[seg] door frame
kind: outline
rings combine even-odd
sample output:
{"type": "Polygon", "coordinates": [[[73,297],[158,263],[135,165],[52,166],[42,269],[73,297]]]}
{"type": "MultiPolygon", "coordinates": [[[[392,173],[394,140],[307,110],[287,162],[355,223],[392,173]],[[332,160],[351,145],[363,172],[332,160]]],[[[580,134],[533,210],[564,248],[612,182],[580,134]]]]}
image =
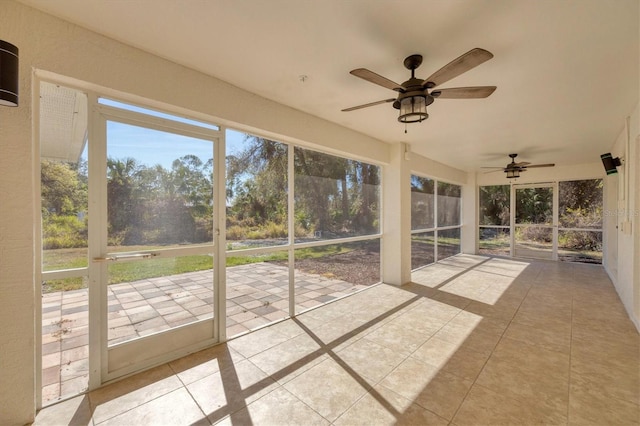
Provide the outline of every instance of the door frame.
{"type": "MultiPolygon", "coordinates": [[[[90,117],[88,121],[89,203],[89,242],[88,246],[89,268],[89,389],[94,389],[111,381],[157,365],[217,343],[224,338],[225,314],[224,274],[225,254],[219,243],[225,220],[225,202],[219,202],[224,191],[224,130],[220,127],[216,130],[199,127],[171,120],[100,104],[98,94],[89,93],[90,117]],[[211,141],[213,146],[212,152],[214,160],[213,213],[214,228],[212,246],[206,246],[207,251],[213,253],[213,317],[119,344],[109,347],[108,338],[107,262],[100,262],[95,259],[107,257],[107,154],[107,120],[211,141]]],[[[157,255],[191,254],[202,249],[184,248],[153,251],[157,255]]]]}
{"type": "Polygon", "coordinates": [[[538,227],[548,228],[552,228],[552,245],[551,260],[556,261],[558,260],[558,226],[559,204],[558,181],[552,182],[531,183],[523,184],[512,184],[510,188],[510,257],[517,257],[515,251],[515,243],[516,215],[516,192],[518,189],[537,188],[552,188],[552,225],[541,225],[538,227]]]}

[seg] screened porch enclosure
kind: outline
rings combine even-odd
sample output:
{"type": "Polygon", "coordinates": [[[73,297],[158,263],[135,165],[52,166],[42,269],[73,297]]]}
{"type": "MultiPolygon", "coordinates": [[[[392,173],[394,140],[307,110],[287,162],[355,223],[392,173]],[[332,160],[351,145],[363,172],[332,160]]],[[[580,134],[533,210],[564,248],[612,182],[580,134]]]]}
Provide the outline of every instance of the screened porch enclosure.
{"type": "Polygon", "coordinates": [[[603,196],[604,184],[602,179],[583,179],[581,180],[561,180],[553,184],[535,185],[492,185],[479,187],[478,236],[479,254],[527,257],[583,263],[602,263],[603,241],[603,196]]]}
{"type": "Polygon", "coordinates": [[[187,348],[199,339],[206,345],[244,333],[338,299],[380,282],[380,166],[331,155],[100,96],[73,88],[42,82],[41,123],[42,288],[41,393],[44,404],[88,390],[91,384],[116,377],[118,367],[125,373],[153,361],[136,360],[136,345],[143,345],[162,358],[163,335],[187,348]],[[102,378],[91,378],[91,364],[99,362],[102,378]],[[96,130],[97,138],[88,138],[90,125],[96,130]],[[95,114],[89,114],[87,104],[93,102],[95,114]]]}
{"type": "Polygon", "coordinates": [[[598,263],[602,256],[602,180],[560,181],[545,187],[479,186],[478,191],[479,209],[472,218],[464,207],[475,204],[467,184],[414,172],[407,188],[386,188],[410,196],[409,244],[398,253],[385,252],[385,237],[394,238],[383,227],[383,175],[386,165],[320,151],[311,148],[101,96],[90,91],[41,82],[41,269],[42,323],[40,364],[42,401],[48,403],[81,392],[184,351],[217,343],[356,293],[380,282],[383,267],[407,254],[413,271],[471,250],[469,229],[476,230],[480,254],[522,256],[543,253],[547,258],[598,263]],[[147,359],[135,357],[149,346],[152,356],[147,359]],[[91,377],[92,363],[98,365],[98,377],[91,377]],[[67,110],[55,105],[64,98],[67,110]],[[177,346],[162,352],[169,342],[177,346]],[[74,116],[65,123],[60,117],[74,116]]]}

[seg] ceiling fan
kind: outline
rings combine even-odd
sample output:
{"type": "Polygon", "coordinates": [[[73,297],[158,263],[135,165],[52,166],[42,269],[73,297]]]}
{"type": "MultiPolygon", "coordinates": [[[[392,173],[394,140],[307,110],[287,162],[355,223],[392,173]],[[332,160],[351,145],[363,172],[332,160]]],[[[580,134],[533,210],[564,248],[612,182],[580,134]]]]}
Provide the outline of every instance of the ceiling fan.
{"type": "Polygon", "coordinates": [[[429,117],[426,110],[428,105],[432,104],[436,98],[453,99],[485,98],[491,95],[495,90],[496,86],[461,87],[430,90],[462,74],[492,58],[493,54],[481,48],[474,48],[443,67],[424,80],[415,77],[415,70],[421,65],[423,58],[420,54],[409,55],[404,61],[404,66],[411,71],[411,78],[403,83],[398,84],[365,68],[360,68],[350,71],[351,74],[370,82],[395,91],[400,94],[395,98],[391,98],[348,108],[341,110],[346,112],[385,103],[393,102],[393,107],[399,110],[400,114],[397,120],[403,123],[421,122],[429,117]]]}
{"type": "Polygon", "coordinates": [[[508,163],[506,167],[481,167],[487,169],[498,169],[486,172],[487,173],[490,173],[501,170],[507,174],[506,178],[516,178],[520,177],[520,173],[525,171],[530,168],[554,167],[556,165],[554,163],[542,164],[532,164],[528,162],[520,162],[516,163],[515,160],[518,154],[508,154],[511,159],[511,163],[508,163]]]}

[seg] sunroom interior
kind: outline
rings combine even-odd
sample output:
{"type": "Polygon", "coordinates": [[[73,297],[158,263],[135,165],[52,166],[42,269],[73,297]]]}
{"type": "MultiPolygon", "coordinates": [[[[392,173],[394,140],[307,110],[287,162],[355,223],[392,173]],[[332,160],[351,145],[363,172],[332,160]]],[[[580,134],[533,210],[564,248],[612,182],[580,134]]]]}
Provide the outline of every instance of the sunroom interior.
{"type": "Polygon", "coordinates": [[[31,423],[40,408],[333,303],[364,294],[380,283],[404,289],[419,285],[428,290],[449,284],[448,295],[493,305],[509,287],[453,285],[460,268],[473,268],[493,259],[515,261],[510,267],[568,264],[593,268],[615,292],[629,321],[640,331],[640,172],[640,12],[637,1],[563,3],[518,1],[509,3],[377,2],[153,2],[133,1],[126,5],[109,2],[2,0],[0,38],[19,47],[19,107],[0,107],[0,255],[1,317],[6,325],[0,337],[2,424],[31,423]],[[457,78],[452,86],[496,85],[496,92],[484,100],[436,99],[425,122],[402,124],[389,104],[343,113],[341,109],[390,95],[384,89],[349,76],[349,70],[364,66],[400,82],[409,76],[401,61],[410,54],[423,53],[425,63],[415,73],[424,76],[475,46],[490,50],[495,58],[457,78]],[[514,152],[518,161],[554,166],[526,169],[516,178],[507,178],[505,168],[514,152]],[[608,153],[622,161],[613,174],[606,174],[600,155],[608,153]]]}

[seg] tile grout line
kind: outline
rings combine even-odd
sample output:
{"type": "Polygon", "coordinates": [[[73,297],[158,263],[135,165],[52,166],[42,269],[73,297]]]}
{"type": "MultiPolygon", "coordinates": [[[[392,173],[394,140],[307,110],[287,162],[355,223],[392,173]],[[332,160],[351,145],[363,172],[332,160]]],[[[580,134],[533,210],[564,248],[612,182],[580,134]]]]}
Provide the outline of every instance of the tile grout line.
{"type": "Polygon", "coordinates": [[[170,364],[170,363],[167,364],[171,370],[178,379],[182,385],[182,387],[187,393],[191,399],[195,404],[203,415],[204,416],[203,418],[207,420],[210,424],[213,424],[206,413],[205,414],[204,410],[200,405],[193,395],[184,382],[178,375],[170,364]]]}
{"type": "MultiPolygon", "coordinates": [[[[330,425],[334,425],[336,421],[342,417],[354,406],[360,401],[370,394],[370,390],[379,385],[397,394],[395,391],[390,389],[385,386],[381,384],[384,380],[387,377],[391,374],[403,363],[409,358],[410,358],[410,354],[404,357],[401,362],[397,365],[390,371],[374,384],[370,385],[370,387],[362,396],[358,398],[341,413],[330,425]]],[[[350,346],[361,340],[366,338],[366,335],[344,348],[346,350],[350,346]]],[[[379,345],[389,350],[389,348],[377,342],[370,340],[369,341],[379,345]]],[[[416,402],[411,401],[411,406],[416,402]]],[[[398,394],[400,396],[404,399],[404,396],[398,394]]]]}
{"type": "MultiPolygon", "coordinates": [[[[281,389],[288,393],[298,401],[310,409],[319,416],[325,420],[330,424],[334,424],[325,417],[312,407],[302,400],[296,395],[291,392],[284,386],[286,382],[282,384],[275,379],[272,374],[270,374],[251,361],[250,358],[244,358],[248,361],[256,368],[264,373],[277,385],[274,389],[252,402],[243,407],[244,408],[248,409],[249,406],[275,391],[281,389]]],[[[291,337],[286,341],[281,343],[281,344],[294,339],[300,335],[291,337]]],[[[320,365],[322,362],[319,363],[315,365],[320,365]]],[[[221,420],[215,423],[219,423],[222,419],[221,420]]],[[[274,348],[275,346],[271,347],[274,348]]]]}
{"type": "MultiPolygon", "coordinates": [[[[380,384],[383,380],[394,372],[405,362],[410,358],[415,361],[437,368],[439,372],[440,370],[439,368],[428,363],[422,361],[412,356],[422,345],[421,345],[410,353],[395,367],[376,384],[380,384]]],[[[465,311],[466,307],[472,302],[468,302],[465,308],[458,308],[459,312],[454,315],[450,320],[446,322],[436,331],[428,337],[425,343],[433,337],[440,331],[450,323],[456,317],[462,312],[465,311]]],[[[414,401],[411,401],[412,406],[414,404],[431,413],[437,416],[446,420],[443,416],[421,405],[414,401]]],[[[452,424],[454,418],[457,413],[457,411],[464,401],[466,394],[459,406],[456,410],[452,416],[451,420],[448,420],[448,424],[452,424]]],[[[423,299],[427,299],[436,301],[439,303],[444,303],[430,297],[432,296],[422,296],[423,299]]],[[[380,385],[395,393],[395,391],[383,385],[380,385]]],[[[382,343],[377,343],[379,344],[389,349],[389,348],[382,343]]],[[[416,310],[417,307],[411,308],[416,310]]],[[[459,378],[460,376],[455,375],[459,378]]],[[[402,316],[401,314],[398,318],[402,316]]],[[[469,390],[472,388],[470,386],[469,390]]],[[[405,312],[403,315],[407,313],[405,312]]]]}

